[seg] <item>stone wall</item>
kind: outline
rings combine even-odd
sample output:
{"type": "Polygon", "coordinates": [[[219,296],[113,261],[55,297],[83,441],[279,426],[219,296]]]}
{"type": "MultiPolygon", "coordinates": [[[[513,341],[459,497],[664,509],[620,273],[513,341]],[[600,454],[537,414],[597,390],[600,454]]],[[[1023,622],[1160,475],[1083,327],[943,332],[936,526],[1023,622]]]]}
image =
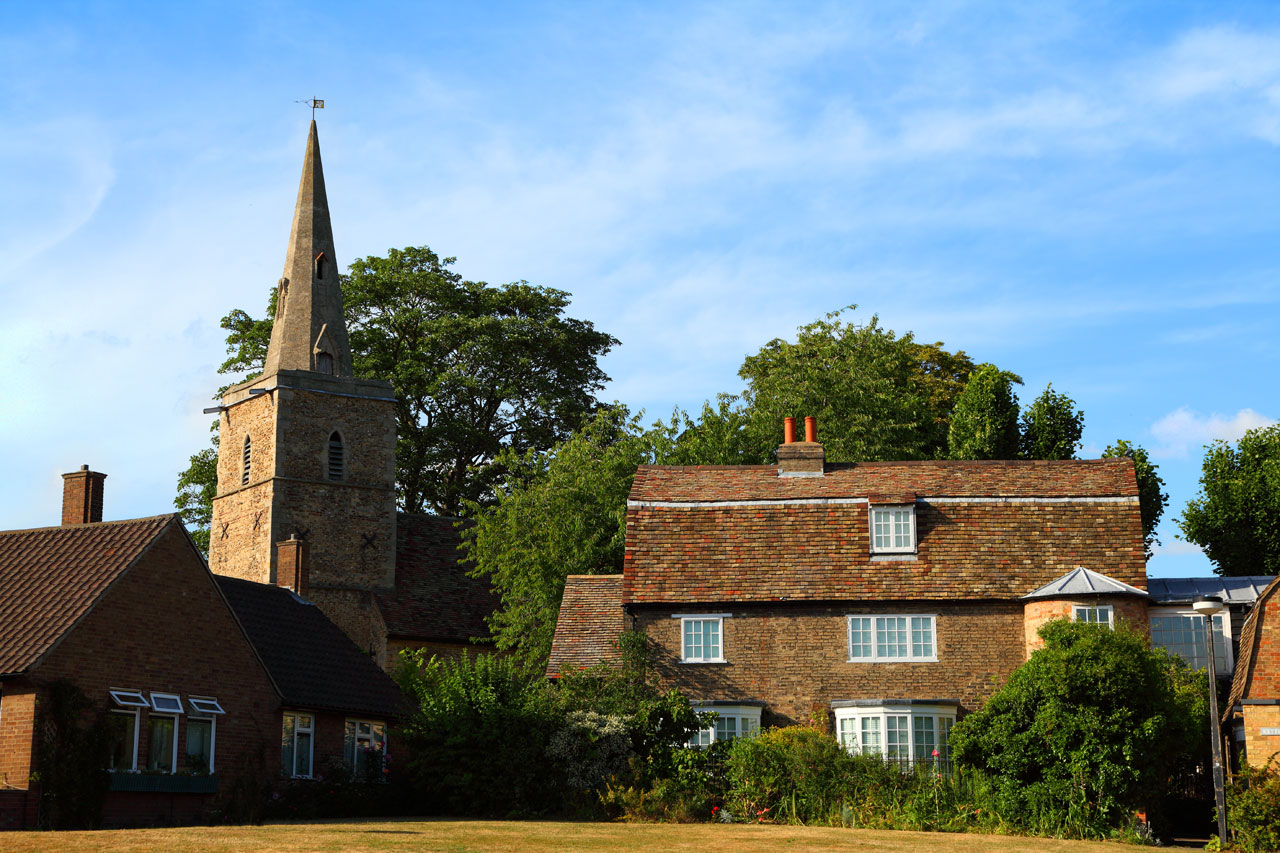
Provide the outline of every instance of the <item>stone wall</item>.
{"type": "Polygon", "coordinates": [[[681,663],[681,621],[672,614],[691,615],[699,611],[688,609],[637,609],[637,627],[653,640],[656,672],[665,685],[683,690],[694,700],[754,700],[767,702],[764,725],[800,724],[813,719],[828,721],[831,701],[861,699],[955,699],[965,711],[975,710],[997,690],[1024,659],[1021,602],[990,601],[957,602],[919,601],[840,605],[772,604],[708,608],[703,612],[732,614],[722,622],[725,663],[681,663]],[[850,662],[847,615],[935,615],[937,662],[850,662]]]}

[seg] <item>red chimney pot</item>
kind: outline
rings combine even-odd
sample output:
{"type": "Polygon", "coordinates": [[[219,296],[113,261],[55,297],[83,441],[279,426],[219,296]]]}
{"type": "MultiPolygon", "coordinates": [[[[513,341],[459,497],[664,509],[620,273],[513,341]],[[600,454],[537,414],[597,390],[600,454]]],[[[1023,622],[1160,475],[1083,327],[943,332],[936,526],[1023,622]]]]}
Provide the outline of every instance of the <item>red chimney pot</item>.
{"type": "Polygon", "coordinates": [[[795,442],[795,417],[786,417],[784,420],[784,444],[790,444],[795,442]]]}
{"type": "Polygon", "coordinates": [[[817,437],[816,418],[808,415],[805,419],[805,441],[810,443],[817,442],[817,437]]]}

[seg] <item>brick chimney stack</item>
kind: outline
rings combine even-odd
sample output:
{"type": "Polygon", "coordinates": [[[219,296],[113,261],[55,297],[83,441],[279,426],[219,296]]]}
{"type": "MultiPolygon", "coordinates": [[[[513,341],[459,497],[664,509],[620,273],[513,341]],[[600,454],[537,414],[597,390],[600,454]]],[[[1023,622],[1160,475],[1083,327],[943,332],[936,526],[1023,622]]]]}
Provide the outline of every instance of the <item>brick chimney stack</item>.
{"type": "Polygon", "coordinates": [[[822,444],[817,442],[817,430],[816,419],[812,417],[805,417],[805,441],[795,441],[795,423],[793,418],[786,418],[784,422],[784,443],[777,448],[777,466],[780,477],[822,477],[825,464],[825,450],[822,444]]]}
{"type": "Polygon", "coordinates": [[[307,598],[309,591],[308,569],[306,555],[307,548],[305,541],[298,538],[297,534],[292,534],[289,540],[277,543],[277,568],[276,579],[277,585],[291,590],[301,598],[307,598]]]}
{"type": "Polygon", "coordinates": [[[64,480],[62,515],[61,525],[66,526],[101,522],[103,517],[103,499],[105,474],[88,470],[88,465],[82,465],[80,470],[62,475],[64,480]]]}

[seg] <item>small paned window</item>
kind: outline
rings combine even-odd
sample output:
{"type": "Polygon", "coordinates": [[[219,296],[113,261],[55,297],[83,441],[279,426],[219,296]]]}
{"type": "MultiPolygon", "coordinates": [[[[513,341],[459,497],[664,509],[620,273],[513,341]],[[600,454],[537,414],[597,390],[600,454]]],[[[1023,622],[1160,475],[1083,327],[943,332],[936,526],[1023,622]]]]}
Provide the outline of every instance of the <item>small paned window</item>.
{"type": "Polygon", "coordinates": [[[246,485],[250,482],[251,464],[251,438],[246,434],[243,447],[242,485],[246,485]]]}
{"type": "Polygon", "coordinates": [[[723,616],[719,615],[697,616],[681,616],[682,654],[682,662],[690,663],[699,662],[724,662],[722,639],[723,616]]]}
{"type": "Polygon", "coordinates": [[[194,774],[209,774],[214,772],[215,718],[188,718],[186,726],[186,748],[184,770],[194,774]]]}
{"type": "Polygon", "coordinates": [[[874,706],[836,709],[838,739],[851,753],[882,756],[886,761],[898,764],[904,768],[921,765],[944,768],[950,764],[948,737],[955,720],[955,708],[915,705],[911,706],[874,706]]]}
{"type": "Polygon", "coordinates": [[[1110,605],[1100,606],[1074,606],[1074,621],[1086,623],[1103,625],[1109,628],[1114,627],[1113,618],[1113,611],[1110,605]]]}
{"type": "Polygon", "coordinates": [[[153,714],[148,719],[148,751],[147,770],[165,773],[174,773],[176,768],[177,717],[153,714]]]}
{"type": "Polygon", "coordinates": [[[152,693],[150,695],[151,700],[150,705],[156,712],[168,714],[179,714],[183,713],[182,703],[179,696],[174,694],[152,693]]]}
{"type": "Polygon", "coordinates": [[[344,762],[346,767],[357,780],[372,781],[382,780],[386,769],[383,761],[386,747],[385,723],[378,721],[346,720],[344,747],[344,762]]]}
{"type": "Polygon", "coordinates": [[[316,355],[316,368],[318,372],[330,375],[334,374],[333,358],[331,354],[327,352],[321,351],[316,355]]]}
{"type": "Polygon", "coordinates": [[[713,723],[695,733],[686,744],[693,747],[707,746],[715,742],[730,740],[736,737],[745,737],[754,735],[760,730],[761,708],[757,706],[695,706],[695,710],[702,712],[713,712],[717,715],[713,723]]]}
{"type": "Polygon", "coordinates": [[[151,705],[140,691],[111,689],[109,692],[115,704],[123,708],[145,708],[150,709],[151,705]]]}
{"type": "Polygon", "coordinates": [[[283,717],[282,742],[282,772],[287,777],[311,778],[312,773],[312,749],[314,734],[314,718],[311,714],[291,712],[284,712],[283,717]]]}
{"type": "Polygon", "coordinates": [[[889,553],[912,553],[916,550],[915,517],[914,506],[873,506],[870,511],[871,531],[871,550],[872,554],[889,553]]]}
{"type": "Polygon", "coordinates": [[[331,434],[328,445],[328,462],[327,467],[328,479],[336,481],[344,479],[344,447],[340,434],[336,431],[331,434]]]}
{"type": "Polygon", "coordinates": [[[109,747],[107,770],[131,772],[137,770],[137,754],[139,714],[135,711],[112,710],[108,715],[107,726],[107,735],[109,747]]]}
{"type": "Polygon", "coordinates": [[[936,618],[931,615],[905,615],[901,616],[848,616],[849,657],[851,661],[872,661],[879,662],[909,660],[924,661],[936,661],[936,618]]]}
{"type": "Polygon", "coordinates": [[[193,712],[200,714],[225,714],[224,710],[216,698],[208,697],[199,697],[191,696],[188,700],[193,712]]]}

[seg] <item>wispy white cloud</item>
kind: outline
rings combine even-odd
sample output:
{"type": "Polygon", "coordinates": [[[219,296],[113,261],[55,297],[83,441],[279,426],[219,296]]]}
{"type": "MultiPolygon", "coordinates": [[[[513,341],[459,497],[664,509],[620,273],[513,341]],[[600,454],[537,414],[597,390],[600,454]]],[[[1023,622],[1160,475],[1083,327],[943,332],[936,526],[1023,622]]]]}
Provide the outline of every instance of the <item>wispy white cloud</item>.
{"type": "Polygon", "coordinates": [[[1194,555],[1204,555],[1203,549],[1196,544],[1175,538],[1162,532],[1160,543],[1153,546],[1153,555],[1171,556],[1194,555]]]}
{"type": "Polygon", "coordinates": [[[1248,430],[1275,425],[1276,420],[1261,414],[1250,408],[1241,409],[1233,415],[1202,414],[1184,406],[1169,413],[1152,424],[1149,430],[1158,443],[1151,451],[1155,458],[1186,458],[1191,448],[1200,448],[1215,440],[1235,442],[1248,430]]]}

